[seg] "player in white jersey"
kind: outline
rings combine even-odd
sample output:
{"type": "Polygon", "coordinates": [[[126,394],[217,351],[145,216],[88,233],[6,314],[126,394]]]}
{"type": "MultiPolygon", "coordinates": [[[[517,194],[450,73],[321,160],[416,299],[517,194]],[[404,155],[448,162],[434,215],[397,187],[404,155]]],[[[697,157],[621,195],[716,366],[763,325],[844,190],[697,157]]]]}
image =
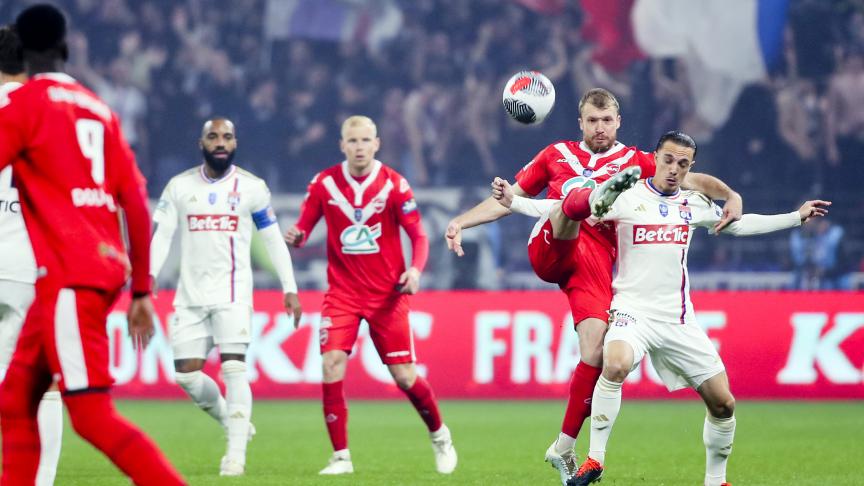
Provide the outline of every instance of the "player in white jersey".
{"type": "MultiPolygon", "coordinates": [[[[0,171],[0,382],[5,375],[17,342],[28,309],[34,298],[34,285],[37,275],[36,263],[22,216],[17,189],[13,184],[13,170],[10,166],[0,171]]],[[[41,448],[39,466],[36,481],[37,486],[53,485],[62,443],[63,416],[60,392],[55,384],[43,395],[37,415],[41,448]]],[[[23,64],[20,41],[11,27],[5,26],[0,29],[0,100],[5,99],[9,92],[18,88],[27,80],[23,64]]]]}
{"type": "Polygon", "coordinates": [[[180,230],[181,263],[180,278],[174,303],[175,315],[168,328],[175,359],[176,380],[198,406],[219,422],[226,430],[228,438],[227,451],[221,462],[220,474],[224,476],[242,475],[245,470],[246,446],[254,431],[250,423],[252,403],[251,391],[246,374],[245,354],[251,337],[252,279],[250,246],[254,227],[264,242],[283,288],[285,309],[293,314],[295,328],[299,323],[301,311],[290,255],[281,235],[270,201],[270,193],[264,181],[232,164],[237,145],[234,123],[224,118],[213,118],[204,124],[200,141],[204,164],[173,177],[164,190],[154,214],[155,229],[151,249],[151,274],[155,279],[167,257],[174,232],[180,230]],[[226,388],[226,397],[222,397],[215,381],[201,371],[207,356],[214,345],[219,347],[222,375],[226,388]]]}
{"type": "MultiPolygon", "coordinates": [[[[618,256],[608,330],[605,337],[603,371],[592,396],[591,438],[589,456],[567,485],[585,485],[599,480],[602,474],[606,445],[621,404],[621,388],[626,377],[649,353],[653,365],[670,392],[690,386],[703,398],[708,410],[703,429],[703,437],[706,449],[705,486],[726,485],[726,463],[731,450],[735,427],[734,408],[735,402],[721,358],[703,330],[697,325],[689,292],[689,277],[687,269],[687,254],[694,229],[699,227],[712,228],[722,219],[722,209],[699,192],[681,190],[679,185],[694,163],[696,145],[692,138],[674,130],[661,137],[655,152],[656,173],[654,177],[637,183],[634,187],[621,193],[603,185],[592,200],[594,219],[589,224],[614,224],[617,236],[618,256]],[[604,196],[604,204],[597,204],[599,196],[604,196]]],[[[798,211],[770,216],[747,214],[721,231],[738,236],[754,235],[798,226],[812,218],[825,215],[830,202],[816,200],[806,202],[798,211]]],[[[528,202],[516,196],[515,207],[528,202]]]]}

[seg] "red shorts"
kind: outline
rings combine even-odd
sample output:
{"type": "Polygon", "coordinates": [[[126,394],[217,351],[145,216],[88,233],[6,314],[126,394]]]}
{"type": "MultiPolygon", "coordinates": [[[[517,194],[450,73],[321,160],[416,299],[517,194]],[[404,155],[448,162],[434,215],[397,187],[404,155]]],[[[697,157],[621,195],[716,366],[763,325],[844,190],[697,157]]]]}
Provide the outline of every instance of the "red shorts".
{"type": "Polygon", "coordinates": [[[109,311],[119,293],[87,288],[59,288],[47,282],[39,282],[36,286],[35,298],[26,317],[10,366],[25,366],[37,373],[49,373],[58,380],[61,392],[74,392],[91,389],[107,389],[114,383],[109,371],[109,344],[106,328],[106,320],[109,311]]]}
{"type": "Polygon", "coordinates": [[[545,281],[557,284],[567,294],[575,326],[587,318],[596,318],[606,321],[612,298],[611,289],[613,258],[608,249],[594,238],[581,234],[574,240],[559,240],[552,237],[552,222],[547,220],[538,235],[529,242],[528,249],[529,259],[536,274],[545,281]]]}
{"type": "Polygon", "coordinates": [[[358,335],[360,321],[365,319],[368,324],[370,337],[384,365],[410,363],[415,361],[413,338],[408,319],[408,295],[400,294],[387,299],[371,301],[352,296],[326,293],[322,309],[322,320],[319,333],[321,353],[336,350],[341,350],[350,354],[358,335]]]}

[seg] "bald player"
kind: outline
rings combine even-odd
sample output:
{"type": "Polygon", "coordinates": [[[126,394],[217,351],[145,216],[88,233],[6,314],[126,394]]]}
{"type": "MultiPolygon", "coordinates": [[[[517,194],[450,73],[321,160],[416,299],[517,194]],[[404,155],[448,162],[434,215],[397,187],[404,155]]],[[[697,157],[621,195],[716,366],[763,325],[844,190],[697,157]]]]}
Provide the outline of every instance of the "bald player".
{"type": "Polygon", "coordinates": [[[199,145],[204,162],[172,178],[164,190],[154,213],[155,230],[151,244],[151,276],[155,279],[166,260],[174,233],[180,231],[181,271],[174,303],[175,313],[169,331],[174,357],[176,381],[199,407],[222,425],[227,434],[227,450],[220,463],[220,476],[239,476],[245,472],[247,443],[255,433],[251,424],[252,396],[246,373],[245,355],[251,338],[252,294],[253,289],[250,246],[254,228],[264,242],[282,285],[285,309],[298,325],[301,313],[291,258],[270,203],[270,192],[265,181],[233,164],[237,146],[235,126],[229,119],[216,117],[203,124],[199,145]],[[222,375],[226,391],[224,398],[216,382],[202,371],[207,356],[214,346],[219,348],[222,375]]]}

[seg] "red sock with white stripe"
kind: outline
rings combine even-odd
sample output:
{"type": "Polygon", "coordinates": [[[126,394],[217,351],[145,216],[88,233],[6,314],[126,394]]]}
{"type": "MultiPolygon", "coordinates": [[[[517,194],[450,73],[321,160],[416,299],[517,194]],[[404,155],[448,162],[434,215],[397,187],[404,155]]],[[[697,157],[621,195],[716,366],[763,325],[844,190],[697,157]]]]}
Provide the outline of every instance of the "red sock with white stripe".
{"type": "Polygon", "coordinates": [[[94,391],[63,396],[73,428],[78,434],[102,452],[137,485],[182,485],[187,484],[158,448],[154,442],[141,431],[118,414],[108,393],[94,391]]]}
{"type": "Polygon", "coordinates": [[[593,190],[590,188],[578,188],[570,191],[567,195],[562,203],[562,210],[567,217],[573,220],[579,221],[584,220],[591,216],[591,210],[589,201],[589,197],[593,190]]]}
{"type": "Polygon", "coordinates": [[[428,382],[423,378],[418,375],[412,387],[403,391],[408,397],[412,404],[418,412],[430,432],[435,432],[441,428],[442,422],[436,398],[432,389],[428,382]]]}
{"type": "Polygon", "coordinates": [[[334,451],[340,451],[348,448],[347,432],[348,410],[345,400],[343,390],[343,381],[339,381],[332,383],[322,383],[323,397],[323,411],[328,432],[334,451]]]}
{"type": "MultiPolygon", "coordinates": [[[[591,416],[591,401],[595,386],[602,372],[601,368],[592,366],[580,361],[573,373],[570,384],[570,393],[561,431],[575,441],[585,420],[591,416]]],[[[559,440],[559,452],[572,448],[573,444],[565,440],[559,440]]]]}

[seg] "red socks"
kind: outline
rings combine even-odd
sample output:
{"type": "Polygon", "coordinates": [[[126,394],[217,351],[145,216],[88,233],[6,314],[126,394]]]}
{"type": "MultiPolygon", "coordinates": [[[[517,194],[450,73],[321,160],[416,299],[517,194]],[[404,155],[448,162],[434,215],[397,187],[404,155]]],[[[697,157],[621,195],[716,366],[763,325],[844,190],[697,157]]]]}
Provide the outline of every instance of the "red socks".
{"type": "Polygon", "coordinates": [[[570,394],[561,431],[571,437],[575,438],[577,437],[585,419],[589,418],[591,413],[591,401],[593,394],[594,388],[602,372],[602,368],[592,366],[580,361],[573,373],[570,384],[570,394]]]}
{"type": "Polygon", "coordinates": [[[412,404],[418,412],[430,432],[434,432],[441,428],[442,422],[436,399],[430,385],[426,380],[418,375],[412,387],[403,391],[408,397],[412,404]]]}
{"type": "Polygon", "coordinates": [[[102,452],[137,485],[151,485],[158,486],[186,484],[178,472],[174,469],[151,439],[117,413],[107,392],[85,392],[64,396],[64,401],[67,407],[72,425],[78,434],[102,452]]]}
{"type": "Polygon", "coordinates": [[[323,411],[328,432],[334,451],[342,450],[348,448],[347,431],[348,411],[343,392],[343,381],[339,381],[332,383],[322,383],[323,395],[323,411]]]}
{"type": "Polygon", "coordinates": [[[40,442],[37,419],[38,404],[44,391],[48,388],[50,375],[44,374],[45,382],[40,384],[36,380],[35,373],[31,374],[32,369],[12,365],[8,371],[0,389],[0,426],[2,426],[2,478],[0,482],[3,486],[10,485],[33,484],[36,477],[40,456],[40,442]]]}
{"type": "Polygon", "coordinates": [[[589,201],[589,196],[594,189],[589,188],[578,188],[570,191],[565,198],[562,204],[562,210],[567,217],[573,220],[579,221],[584,220],[591,216],[591,211],[589,201]]]}

